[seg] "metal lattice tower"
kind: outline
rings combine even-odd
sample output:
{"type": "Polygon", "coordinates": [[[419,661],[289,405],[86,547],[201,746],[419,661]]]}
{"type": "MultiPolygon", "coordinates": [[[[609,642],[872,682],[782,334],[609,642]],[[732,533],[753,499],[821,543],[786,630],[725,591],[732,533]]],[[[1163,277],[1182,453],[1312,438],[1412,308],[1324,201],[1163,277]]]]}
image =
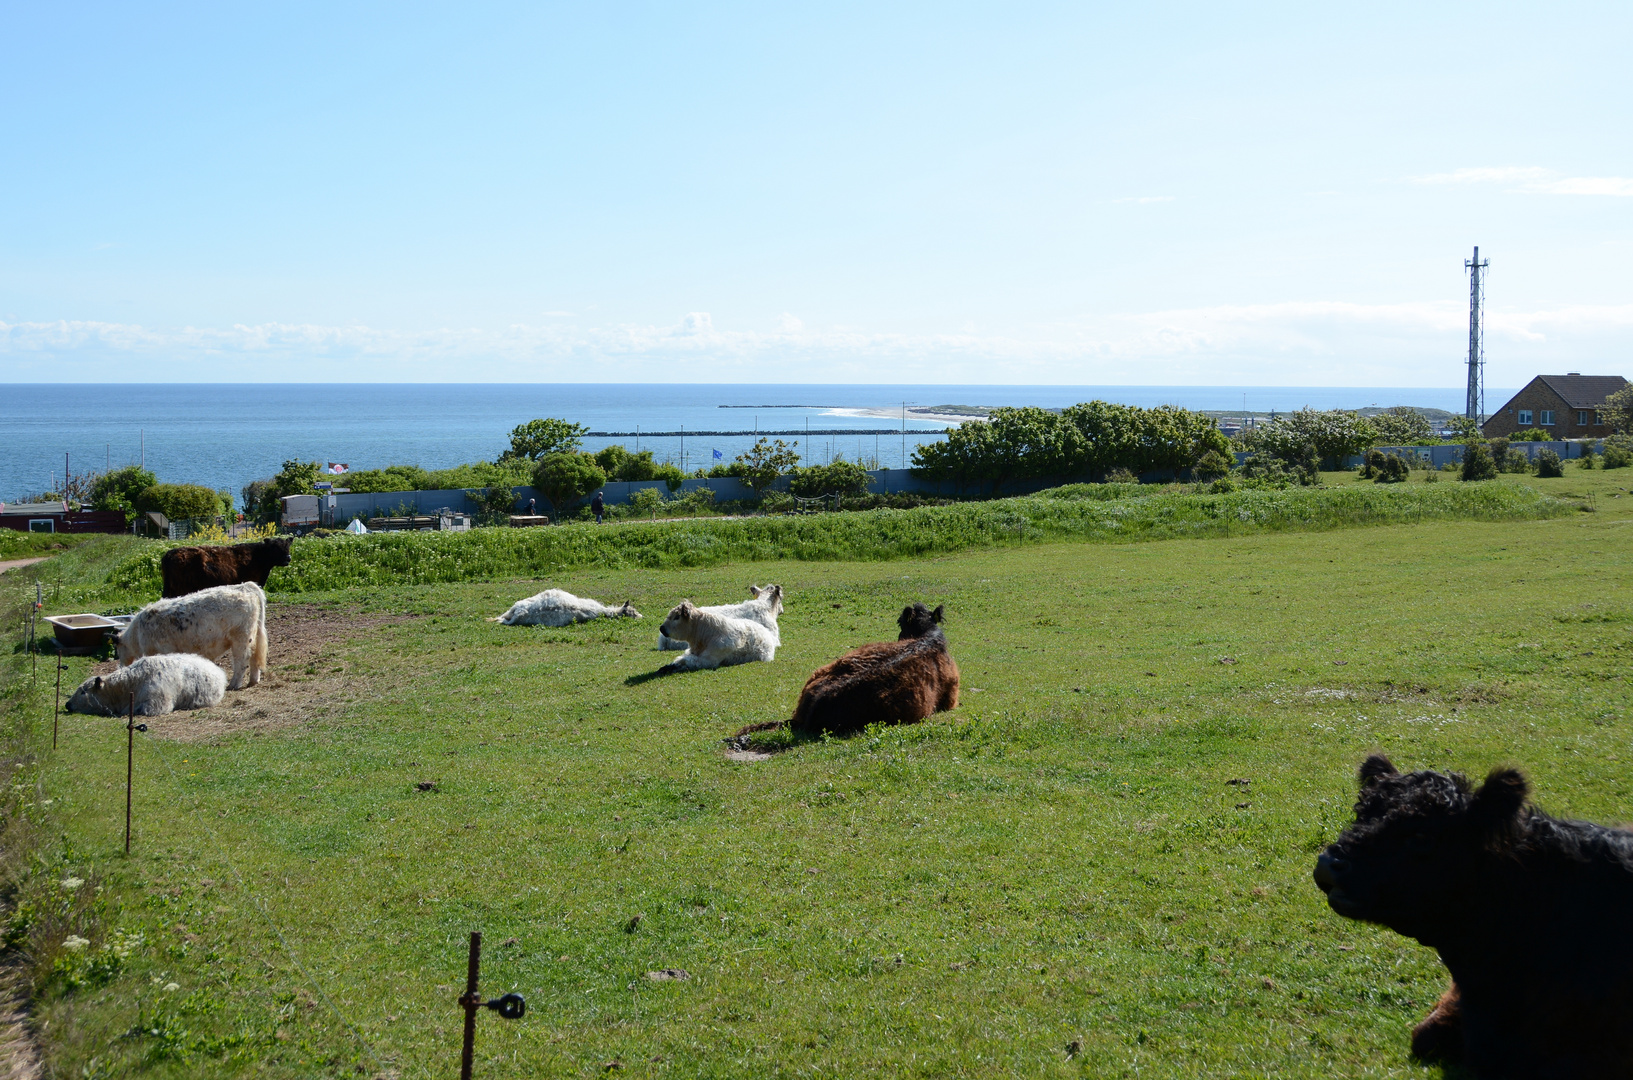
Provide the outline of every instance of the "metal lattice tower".
{"type": "Polygon", "coordinates": [[[1480,261],[1478,246],[1474,246],[1472,260],[1465,260],[1465,267],[1471,278],[1466,416],[1478,423],[1484,422],[1485,412],[1483,367],[1485,363],[1483,315],[1484,295],[1482,272],[1490,263],[1480,261]]]}

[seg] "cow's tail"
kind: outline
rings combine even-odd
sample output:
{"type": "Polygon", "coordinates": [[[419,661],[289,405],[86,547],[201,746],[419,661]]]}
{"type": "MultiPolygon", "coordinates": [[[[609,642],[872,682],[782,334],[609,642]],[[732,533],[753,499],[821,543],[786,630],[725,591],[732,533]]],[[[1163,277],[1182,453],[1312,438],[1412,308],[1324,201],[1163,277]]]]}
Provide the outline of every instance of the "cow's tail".
{"type": "Polygon", "coordinates": [[[752,724],[742,728],[732,736],[730,740],[739,740],[753,733],[780,729],[788,726],[789,721],[770,721],[752,724]]]}
{"type": "Polygon", "coordinates": [[[259,675],[267,670],[269,641],[266,624],[266,599],[264,591],[258,586],[254,586],[258,609],[255,635],[251,651],[250,666],[250,678],[252,682],[258,679],[259,675]]]}

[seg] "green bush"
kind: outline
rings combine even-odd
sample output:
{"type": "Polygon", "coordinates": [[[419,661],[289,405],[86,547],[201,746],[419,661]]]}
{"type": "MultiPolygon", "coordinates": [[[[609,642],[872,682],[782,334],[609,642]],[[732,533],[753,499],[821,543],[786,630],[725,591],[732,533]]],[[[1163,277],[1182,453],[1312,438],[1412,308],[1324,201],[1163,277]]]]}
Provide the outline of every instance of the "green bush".
{"type": "Polygon", "coordinates": [[[798,497],[812,498],[824,495],[857,496],[865,494],[873,480],[866,469],[859,464],[837,458],[829,464],[795,469],[790,481],[789,490],[798,497]]]}
{"type": "Polygon", "coordinates": [[[1497,476],[1497,468],[1491,452],[1484,443],[1472,442],[1465,445],[1461,467],[1461,480],[1466,481],[1479,481],[1493,479],[1497,476]]]}
{"type": "Polygon", "coordinates": [[[1377,444],[1402,446],[1409,445],[1432,445],[1438,442],[1434,435],[1433,427],[1423,414],[1409,407],[1396,406],[1366,419],[1373,429],[1373,438],[1377,444]]]}
{"type": "Polygon", "coordinates": [[[1540,428],[1534,427],[1509,437],[1510,442],[1540,442],[1553,441],[1554,435],[1540,428]]]}
{"type": "Polygon", "coordinates": [[[1139,482],[1138,477],[1128,468],[1121,466],[1116,466],[1104,472],[1103,482],[1107,484],[1135,484],[1139,482]]]}
{"type": "Polygon", "coordinates": [[[1633,464],[1633,436],[1621,435],[1613,435],[1603,439],[1603,451],[1600,457],[1601,467],[1607,469],[1627,467],[1633,464]]]}
{"type": "Polygon", "coordinates": [[[1596,460],[1593,451],[1593,447],[1591,443],[1587,443],[1582,446],[1581,452],[1577,460],[1579,469],[1593,471],[1596,467],[1596,460]]]}
{"type": "Polygon", "coordinates": [[[506,484],[464,491],[467,498],[478,504],[477,517],[479,523],[487,525],[503,525],[508,523],[508,519],[515,511],[516,497],[512,486],[506,484]]]}
{"type": "Polygon", "coordinates": [[[1377,474],[1374,478],[1375,483],[1399,483],[1409,479],[1410,471],[1410,466],[1407,460],[1397,455],[1381,455],[1383,459],[1377,470],[1377,474]]]}
{"type": "Polygon", "coordinates": [[[499,464],[515,461],[534,462],[555,454],[569,454],[577,451],[589,429],[583,425],[556,418],[535,419],[514,428],[510,434],[510,447],[500,457],[499,464]]]}
{"type": "Polygon", "coordinates": [[[1534,463],[1535,475],[1541,478],[1563,477],[1562,463],[1558,454],[1550,448],[1542,448],[1538,453],[1534,463]]]}
{"type": "Polygon", "coordinates": [[[1192,468],[1192,474],[1195,479],[1206,482],[1226,476],[1233,470],[1233,459],[1216,449],[1209,449],[1200,457],[1192,468]]]}
{"type": "Polygon", "coordinates": [[[154,484],[141,491],[137,496],[136,509],[141,512],[158,511],[173,521],[192,519],[214,519],[222,513],[220,497],[216,491],[199,485],[181,484],[154,484]]]}
{"type": "Polygon", "coordinates": [[[640,488],[630,494],[627,501],[633,515],[650,518],[655,516],[658,509],[665,501],[661,492],[655,488],[640,488]]]}

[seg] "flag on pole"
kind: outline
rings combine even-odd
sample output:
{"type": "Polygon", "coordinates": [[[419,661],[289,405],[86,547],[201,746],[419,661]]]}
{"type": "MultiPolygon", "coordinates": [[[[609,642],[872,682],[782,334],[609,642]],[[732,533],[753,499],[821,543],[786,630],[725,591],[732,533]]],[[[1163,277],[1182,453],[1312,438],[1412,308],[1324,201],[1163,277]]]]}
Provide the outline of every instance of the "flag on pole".
{"type": "Polygon", "coordinates": [[[719,460],[724,458],[722,452],[717,449],[713,449],[713,459],[719,460]]]}
{"type": "Polygon", "coordinates": [[[348,472],[348,465],[345,463],[328,462],[326,472],[332,474],[343,474],[348,472]]]}

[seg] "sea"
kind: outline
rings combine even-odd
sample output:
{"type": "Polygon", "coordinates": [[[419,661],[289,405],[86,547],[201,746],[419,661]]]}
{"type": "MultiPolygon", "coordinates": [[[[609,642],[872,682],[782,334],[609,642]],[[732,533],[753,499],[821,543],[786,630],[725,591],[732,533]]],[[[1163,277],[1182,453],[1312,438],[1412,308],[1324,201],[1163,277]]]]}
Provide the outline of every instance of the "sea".
{"type": "MultiPolygon", "coordinates": [[[[0,384],[0,502],[58,489],[65,469],[76,475],[140,462],[166,482],[194,483],[238,493],[247,482],[271,476],[289,459],[339,464],[354,470],[406,463],[434,469],[495,458],[509,446],[509,430],[536,417],[559,417],[616,435],[585,439],[586,450],[618,442],[691,470],[730,460],[754,444],[755,432],[782,431],[809,464],[842,457],[882,467],[906,467],[919,443],[943,437],[946,421],[916,418],[912,408],[938,405],[1060,407],[1096,399],[1147,407],[1167,404],[1203,410],[1254,411],[1408,405],[1463,411],[1464,388],[1336,388],[1332,387],[683,384],[0,384]]],[[[1501,400],[1510,392],[1492,389],[1488,396],[1501,400]]]]}

